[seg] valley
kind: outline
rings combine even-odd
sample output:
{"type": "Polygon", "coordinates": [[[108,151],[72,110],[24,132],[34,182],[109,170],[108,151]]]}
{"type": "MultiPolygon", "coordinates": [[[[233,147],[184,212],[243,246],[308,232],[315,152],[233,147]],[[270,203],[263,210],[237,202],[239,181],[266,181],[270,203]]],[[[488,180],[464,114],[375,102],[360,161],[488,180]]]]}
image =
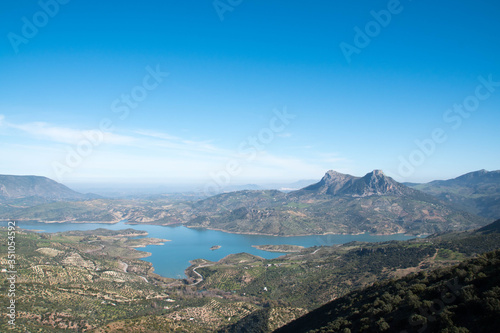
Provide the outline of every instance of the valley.
{"type": "MultiPolygon", "coordinates": [[[[8,220],[85,223],[85,222],[116,223],[125,220],[133,224],[173,225],[179,224],[195,228],[203,228],[228,232],[277,236],[368,233],[375,234],[392,234],[403,233],[415,235],[455,230],[463,230],[480,227],[492,221],[498,206],[498,187],[500,183],[500,172],[480,173],[474,177],[464,176],[460,183],[463,188],[472,187],[475,194],[462,190],[460,199],[432,186],[414,184],[409,187],[395,181],[378,169],[361,177],[356,177],[329,170],[321,181],[299,190],[286,193],[275,190],[246,190],[219,194],[205,199],[193,199],[192,195],[155,196],[150,198],[118,199],[90,198],[81,202],[76,194],[70,202],[51,195],[62,185],[56,183],[51,185],[56,188],[36,197],[30,192],[24,196],[0,195],[0,219],[8,220]],[[480,209],[472,203],[463,204],[467,197],[474,202],[482,203],[480,209]]],[[[42,178],[36,186],[46,185],[47,180],[42,178]]]]}
{"type": "MultiPolygon", "coordinates": [[[[155,274],[151,264],[137,259],[148,255],[133,248],[137,245],[136,230],[99,230],[44,234],[18,230],[18,312],[18,327],[32,331],[57,332],[78,327],[90,332],[112,332],[119,327],[126,332],[136,332],[139,328],[151,332],[166,332],[178,330],[189,332],[219,331],[236,332],[241,325],[248,326],[249,321],[269,332],[332,300],[339,299],[353,291],[360,290],[380,281],[397,279],[410,272],[417,273],[452,266],[479,253],[495,250],[500,244],[498,222],[477,231],[448,233],[424,239],[378,243],[353,242],[342,245],[307,248],[275,259],[267,259],[244,253],[230,255],[216,262],[201,259],[193,261],[185,279],[168,279],[155,274]]],[[[160,239],[147,241],[153,243],[166,241],[160,239]]],[[[5,245],[0,245],[0,251],[5,254],[5,245]]]]}
{"type": "Polygon", "coordinates": [[[500,1],[254,1],[232,0],[184,1],[94,1],[40,0],[32,1],[0,1],[3,32],[0,74],[0,333],[492,333],[500,330],[500,42],[500,1]]]}
{"type": "MultiPolygon", "coordinates": [[[[301,331],[338,329],[360,331],[370,327],[403,329],[411,323],[405,318],[394,321],[392,313],[396,304],[404,304],[403,309],[420,307],[435,290],[434,283],[450,272],[461,272],[457,265],[469,265],[467,260],[479,260],[486,253],[478,271],[465,266],[470,278],[464,284],[489,277],[492,282],[476,297],[492,296],[500,285],[491,278],[496,252],[500,247],[499,220],[493,223],[488,214],[481,216],[460,208],[470,207],[431,193],[428,185],[400,184],[376,170],[360,178],[328,171],[321,181],[299,190],[286,193],[275,190],[247,190],[219,194],[205,199],[193,200],[178,196],[130,199],[110,199],[91,197],[83,201],[77,196],[69,200],[49,191],[36,199],[28,189],[25,197],[18,191],[15,197],[3,194],[0,211],[4,219],[18,218],[21,226],[29,220],[45,221],[48,229],[80,225],[84,229],[39,233],[19,228],[16,235],[18,280],[16,293],[17,331],[61,332],[71,330],[94,332],[243,332],[301,331]],[[184,277],[168,278],[155,272],[155,261],[168,259],[139,249],[165,248],[172,241],[156,228],[167,228],[193,237],[207,255],[191,260],[184,277]],[[431,235],[402,241],[392,240],[379,242],[345,241],[340,244],[292,245],[297,236],[331,239],[338,237],[392,237],[403,233],[431,235]],[[231,233],[232,237],[248,237],[248,251],[235,253],[232,241],[208,237],[221,232],[207,229],[216,229],[231,233]],[[103,223],[101,228],[90,230],[89,221],[103,223]],[[382,298],[387,307],[375,313],[366,310],[380,307],[382,298]],[[356,312],[348,313],[344,304],[357,308],[356,312]],[[279,244],[266,241],[278,236],[279,244]],[[333,321],[325,312],[338,314],[333,321]],[[421,276],[436,276],[428,282],[421,276]],[[415,189],[423,186],[429,194],[415,189]],[[250,237],[263,237],[258,243],[250,237]],[[259,250],[261,255],[246,253],[259,250]]],[[[494,190],[477,187],[475,191],[483,191],[482,202],[495,202],[494,190]]],[[[451,307],[446,326],[461,325],[459,318],[451,307]]],[[[4,268],[7,263],[7,242],[0,243],[0,260],[4,268]]],[[[6,281],[2,286],[1,301],[7,302],[6,281]]],[[[1,228],[2,239],[6,239],[7,229],[1,228]]],[[[396,316],[413,316],[406,311],[404,315],[397,312],[396,316]]],[[[482,177],[486,174],[481,173],[471,178],[482,177]]]]}

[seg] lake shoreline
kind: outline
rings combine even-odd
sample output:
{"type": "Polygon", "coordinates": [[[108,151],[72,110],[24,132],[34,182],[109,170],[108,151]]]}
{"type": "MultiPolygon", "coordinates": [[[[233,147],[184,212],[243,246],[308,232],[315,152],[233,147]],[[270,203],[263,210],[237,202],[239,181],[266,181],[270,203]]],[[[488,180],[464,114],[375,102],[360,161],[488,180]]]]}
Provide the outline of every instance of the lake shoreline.
{"type": "Polygon", "coordinates": [[[294,245],[281,244],[279,245],[252,245],[252,247],[256,248],[256,249],[269,252],[284,253],[296,253],[300,252],[306,248],[307,247],[294,245]]]}
{"type": "Polygon", "coordinates": [[[232,233],[221,230],[213,230],[205,228],[189,228],[181,224],[167,226],[163,225],[142,223],[132,224],[123,221],[113,224],[77,223],[47,223],[31,220],[29,222],[17,224],[21,230],[42,230],[47,233],[53,233],[76,230],[89,231],[101,228],[116,231],[133,228],[136,232],[128,231],[132,234],[147,234],[143,240],[132,238],[133,242],[127,242],[129,246],[147,245],[143,248],[136,248],[142,259],[152,264],[157,275],[167,278],[176,279],[185,279],[185,269],[190,266],[189,261],[202,258],[206,260],[216,262],[232,254],[245,253],[267,259],[273,259],[288,253],[280,251],[274,252],[261,250],[251,245],[275,245],[279,247],[283,245],[295,245],[307,248],[318,246],[332,246],[356,241],[373,243],[394,240],[404,240],[410,238],[401,235],[387,236],[376,236],[367,234],[353,235],[344,235],[332,234],[328,235],[290,236],[286,237],[256,234],[232,233]],[[149,238],[156,238],[155,245],[161,246],[151,246],[149,238]],[[214,246],[222,246],[216,250],[210,250],[214,246]]]}
{"type": "MultiPolygon", "coordinates": [[[[75,224],[107,224],[114,225],[122,222],[127,225],[139,225],[162,226],[166,227],[177,226],[183,226],[190,229],[197,229],[219,231],[232,234],[264,236],[281,237],[291,237],[314,236],[339,235],[340,236],[357,236],[361,235],[378,236],[390,236],[399,235],[411,237],[424,237],[428,235],[417,234],[418,235],[401,232],[389,233],[370,233],[366,232],[350,233],[337,233],[333,232],[317,233],[296,234],[290,235],[282,235],[254,232],[248,232],[230,231],[218,228],[214,228],[191,226],[186,225],[182,223],[159,224],[144,222],[145,223],[131,222],[125,220],[115,221],[52,221],[30,220],[26,220],[16,219],[16,221],[23,222],[34,222],[50,224],[55,224],[59,223],[64,224],[68,223],[75,224]]],[[[0,220],[0,222],[7,222],[11,220],[0,220]]]]}
{"type": "Polygon", "coordinates": [[[325,236],[329,235],[350,236],[368,235],[371,236],[389,236],[400,235],[410,237],[418,237],[423,235],[416,235],[405,233],[380,233],[374,234],[365,232],[351,233],[336,233],[332,232],[320,233],[305,234],[283,235],[269,234],[265,233],[251,232],[244,232],[228,231],[223,229],[217,228],[198,227],[188,226],[183,224],[179,224],[187,228],[194,229],[210,230],[219,231],[231,234],[248,235],[264,236],[281,237],[292,237],[315,236],[325,236]]]}

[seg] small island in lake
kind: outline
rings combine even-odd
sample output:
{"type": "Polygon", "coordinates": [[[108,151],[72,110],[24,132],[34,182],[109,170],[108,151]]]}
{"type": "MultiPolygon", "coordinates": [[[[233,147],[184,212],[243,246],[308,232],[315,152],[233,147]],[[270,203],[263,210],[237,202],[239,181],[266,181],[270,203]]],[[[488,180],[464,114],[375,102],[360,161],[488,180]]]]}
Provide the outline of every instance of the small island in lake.
{"type": "Polygon", "coordinates": [[[303,246],[293,245],[287,245],[283,244],[279,245],[253,245],[251,246],[260,250],[271,252],[290,252],[288,253],[295,252],[300,252],[300,251],[305,248],[303,246]]]}
{"type": "Polygon", "coordinates": [[[215,245],[211,247],[210,250],[213,250],[211,251],[216,250],[217,250],[221,248],[221,246],[219,245],[215,245]]]}

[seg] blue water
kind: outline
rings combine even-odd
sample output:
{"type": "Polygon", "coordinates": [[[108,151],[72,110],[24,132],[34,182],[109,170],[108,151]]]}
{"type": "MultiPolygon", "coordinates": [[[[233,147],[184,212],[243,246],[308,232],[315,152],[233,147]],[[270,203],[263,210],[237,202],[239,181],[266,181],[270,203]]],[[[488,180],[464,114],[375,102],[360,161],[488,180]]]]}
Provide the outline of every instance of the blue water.
{"type": "MultiPolygon", "coordinates": [[[[366,234],[356,235],[329,235],[282,237],[255,235],[243,235],[203,229],[192,229],[181,226],[128,225],[123,222],[115,224],[83,223],[60,223],[18,222],[17,227],[51,233],[73,230],[93,230],[99,228],[115,230],[130,228],[147,231],[150,237],[161,238],[171,240],[163,245],[151,245],[139,249],[153,254],[149,257],[143,259],[152,263],[157,274],[167,277],[176,278],[185,278],[184,270],[190,266],[189,260],[201,258],[213,261],[217,261],[230,254],[245,252],[268,259],[279,257],[284,254],[263,251],[253,248],[252,245],[281,244],[299,245],[305,247],[334,245],[355,241],[377,242],[393,240],[406,240],[414,237],[400,234],[383,236],[366,234]],[[221,245],[220,249],[213,251],[209,248],[215,245],[221,245]]],[[[7,225],[4,221],[1,225],[7,225]]]]}

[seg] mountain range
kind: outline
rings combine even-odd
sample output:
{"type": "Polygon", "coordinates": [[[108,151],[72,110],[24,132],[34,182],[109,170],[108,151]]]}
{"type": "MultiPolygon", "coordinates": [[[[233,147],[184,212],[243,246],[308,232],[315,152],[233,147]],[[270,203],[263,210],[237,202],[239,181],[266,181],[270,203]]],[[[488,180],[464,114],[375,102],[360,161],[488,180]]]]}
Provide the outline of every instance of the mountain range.
{"type": "MultiPolygon", "coordinates": [[[[299,252],[268,260],[243,253],[231,255],[217,262],[197,259],[187,271],[188,279],[182,281],[163,278],[155,275],[150,264],[140,260],[132,247],[137,246],[137,239],[123,239],[135,235],[131,230],[123,232],[101,230],[62,233],[56,235],[18,232],[19,241],[27,246],[20,253],[19,268],[31,272],[23,277],[23,293],[33,302],[21,302],[18,307],[28,315],[17,321],[27,330],[63,331],[73,326],[99,331],[150,332],[180,331],[193,332],[292,332],[373,332],[430,331],[457,332],[492,332],[499,323],[500,252],[477,254],[498,249],[500,234],[500,220],[487,225],[488,219],[463,211],[458,203],[440,198],[415,188],[423,184],[402,185],[376,169],[361,178],[329,170],[318,183],[286,193],[275,190],[241,191],[221,194],[198,201],[160,199],[134,200],[92,199],[42,177],[29,180],[13,177],[2,178],[2,188],[9,190],[0,203],[0,217],[9,216],[57,221],[69,220],[82,222],[99,219],[128,219],[132,222],[166,224],[175,220],[188,226],[198,226],[236,232],[249,232],[288,235],[333,232],[365,232],[388,233],[394,230],[415,233],[455,230],[451,232],[400,242],[366,243],[358,242],[304,249],[299,252]],[[454,297],[442,287],[459,285],[454,297]],[[36,187],[48,184],[45,192],[36,187]],[[19,186],[17,192],[12,190],[16,181],[19,186]],[[32,198],[45,202],[36,205],[32,198]],[[20,199],[28,203],[24,206],[19,205],[20,199]],[[448,300],[442,305],[435,300],[448,300]]],[[[485,198],[495,195],[495,181],[486,187],[490,173],[480,173],[459,180],[462,191],[475,186],[475,195],[485,198]]],[[[491,209],[498,209],[493,200],[491,209]]]]}
{"type": "Polygon", "coordinates": [[[317,194],[326,194],[336,196],[341,196],[364,197],[374,195],[397,195],[397,196],[409,194],[412,192],[410,189],[388,177],[380,170],[375,170],[367,174],[363,177],[357,177],[330,170],[325,175],[318,183],[303,188],[302,191],[296,192],[298,194],[312,193],[317,194]]]}
{"type": "Polygon", "coordinates": [[[456,178],[447,180],[438,180],[423,184],[407,184],[413,188],[419,190],[437,197],[446,202],[453,204],[462,209],[474,214],[488,218],[494,219],[500,217],[500,170],[494,171],[479,170],[465,174],[456,178]]]}
{"type": "Polygon", "coordinates": [[[220,194],[193,204],[194,218],[187,222],[187,226],[217,229],[232,232],[255,233],[277,235],[295,235],[333,233],[361,233],[365,232],[381,234],[398,233],[409,233],[413,234],[432,233],[449,230],[460,230],[474,228],[488,223],[488,219],[479,217],[471,213],[461,210],[457,206],[426,193],[397,182],[379,170],[375,170],[362,177],[357,177],[329,170],[320,181],[300,190],[284,193],[275,190],[265,191],[243,191],[220,194]]]}
{"type": "Polygon", "coordinates": [[[276,190],[248,190],[223,193],[197,201],[177,199],[173,200],[162,197],[133,200],[103,199],[95,195],[78,193],[61,184],[44,177],[28,176],[0,176],[0,218],[8,219],[33,220],[60,222],[70,221],[79,222],[117,222],[126,218],[130,223],[172,224],[183,224],[187,226],[214,229],[238,233],[249,233],[286,236],[337,233],[355,234],[360,233],[389,234],[394,233],[425,234],[453,230],[463,230],[484,226],[500,214],[500,190],[499,171],[488,172],[484,171],[473,172],[452,180],[436,181],[425,184],[401,184],[379,170],[375,170],[362,177],[358,177],[329,170],[320,181],[299,190],[284,192],[276,190]]]}

